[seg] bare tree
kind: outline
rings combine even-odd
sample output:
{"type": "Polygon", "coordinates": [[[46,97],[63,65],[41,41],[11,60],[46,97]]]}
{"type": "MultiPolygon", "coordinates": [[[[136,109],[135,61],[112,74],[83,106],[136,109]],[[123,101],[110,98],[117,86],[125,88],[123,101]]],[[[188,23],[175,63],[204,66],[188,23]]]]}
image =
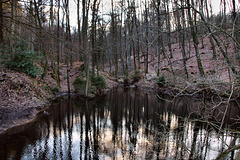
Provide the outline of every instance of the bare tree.
{"type": "Polygon", "coordinates": [[[1,0],[0,3],[0,44],[3,44],[4,43],[3,38],[3,1],[1,0]]]}
{"type": "Polygon", "coordinates": [[[89,80],[89,55],[87,49],[87,43],[88,39],[87,38],[88,24],[89,8],[90,4],[90,0],[82,0],[82,20],[83,18],[82,23],[82,45],[84,61],[84,66],[86,77],[86,81],[85,96],[89,95],[88,94],[89,80]]]}
{"type": "Polygon", "coordinates": [[[178,2],[175,0],[176,14],[177,24],[179,35],[179,43],[181,47],[182,56],[183,58],[184,70],[188,80],[188,75],[187,66],[186,61],[187,63],[187,58],[185,48],[185,27],[186,29],[185,24],[185,18],[184,5],[182,0],[181,3],[181,14],[182,12],[181,17],[182,17],[180,20],[180,14],[179,12],[180,10],[178,6],[179,6],[178,2]],[[181,23],[182,21],[182,25],[181,23]]]}
{"type": "Polygon", "coordinates": [[[205,77],[204,69],[203,68],[201,58],[200,56],[198,44],[199,44],[197,30],[197,26],[193,23],[194,21],[196,25],[197,18],[196,20],[196,12],[192,12],[194,13],[194,19],[192,19],[191,6],[194,5],[194,1],[192,0],[192,4],[191,5],[190,0],[187,0],[188,10],[188,14],[189,22],[192,34],[193,41],[196,54],[197,61],[198,67],[201,77],[205,77]]]}
{"type": "Polygon", "coordinates": [[[148,37],[149,39],[148,35],[149,37],[149,22],[148,20],[149,16],[148,18],[149,13],[148,15],[149,9],[147,3],[147,1],[145,0],[145,20],[144,18],[145,22],[145,26],[146,24],[145,29],[146,27],[145,32],[145,37],[146,35],[145,40],[146,49],[144,58],[145,60],[144,59],[145,63],[145,74],[149,73],[148,72],[148,65],[149,49],[149,42],[148,37]]]}

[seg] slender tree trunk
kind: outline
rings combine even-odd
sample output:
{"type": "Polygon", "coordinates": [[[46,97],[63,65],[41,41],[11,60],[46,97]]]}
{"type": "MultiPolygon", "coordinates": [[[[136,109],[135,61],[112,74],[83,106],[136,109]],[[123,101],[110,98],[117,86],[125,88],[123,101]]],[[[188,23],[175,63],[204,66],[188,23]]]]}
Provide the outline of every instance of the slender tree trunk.
{"type": "Polygon", "coordinates": [[[88,22],[88,18],[89,6],[90,0],[86,1],[87,0],[82,0],[82,12],[83,16],[81,17],[83,17],[82,32],[82,41],[83,47],[82,45],[83,51],[84,61],[84,65],[86,77],[86,81],[85,96],[89,95],[88,94],[89,82],[89,56],[87,52],[87,36],[88,22]]]}
{"type": "MultiPolygon", "coordinates": [[[[185,14],[183,6],[184,5],[182,1],[181,2],[182,10],[181,8],[182,14],[182,20],[183,28],[181,25],[180,16],[178,10],[177,13],[178,28],[179,32],[179,40],[182,52],[182,53],[184,68],[187,78],[188,80],[188,74],[187,67],[186,63],[187,59],[185,48],[185,27],[186,29],[185,24],[185,14]]],[[[178,9],[178,5],[176,4],[177,9],[178,9]]]]}
{"type": "Polygon", "coordinates": [[[140,53],[140,40],[139,27],[139,22],[137,22],[136,25],[137,39],[137,52],[136,50],[137,54],[138,64],[138,68],[140,71],[141,67],[140,53]]]}
{"type": "MultiPolygon", "coordinates": [[[[16,42],[17,32],[16,22],[15,20],[17,16],[17,0],[12,1],[10,2],[11,6],[11,30],[10,28],[11,32],[11,33],[9,37],[10,46],[11,50],[13,50],[14,46],[13,47],[15,40],[16,42]]],[[[13,56],[13,52],[12,51],[12,56],[13,56]]]]}
{"type": "MultiPolygon", "coordinates": [[[[239,44],[240,41],[240,36],[239,29],[240,31],[239,18],[239,11],[237,15],[236,6],[236,1],[234,0],[232,0],[232,7],[233,5],[232,14],[232,19],[233,25],[232,29],[233,27],[232,32],[232,36],[236,39],[239,44]]],[[[240,47],[237,45],[235,45],[235,53],[238,54],[239,54],[240,47]]]]}
{"type": "Polygon", "coordinates": [[[158,18],[158,36],[157,34],[158,38],[158,50],[157,48],[158,52],[157,51],[158,56],[157,54],[158,59],[158,63],[157,76],[161,75],[160,74],[160,64],[161,56],[163,48],[161,47],[164,47],[160,44],[162,43],[161,40],[161,34],[160,27],[161,29],[160,24],[160,20],[159,19],[161,18],[158,18]]]}
{"type": "Polygon", "coordinates": [[[149,73],[148,72],[148,57],[149,55],[148,56],[149,52],[148,54],[149,50],[149,46],[148,37],[148,31],[149,33],[148,28],[149,30],[148,25],[148,11],[147,4],[146,0],[145,1],[145,19],[146,31],[145,32],[146,36],[145,40],[146,44],[146,48],[145,59],[145,74],[149,73]]]}
{"type": "MultiPolygon", "coordinates": [[[[201,77],[205,77],[204,69],[203,68],[200,55],[199,50],[198,43],[199,45],[197,32],[197,28],[198,27],[194,26],[192,17],[191,12],[191,7],[190,0],[187,0],[188,10],[188,14],[190,27],[191,29],[193,41],[196,54],[197,61],[198,67],[200,74],[201,77]]],[[[195,18],[194,20],[196,24],[196,16],[194,16],[195,18]]]]}
{"type": "Polygon", "coordinates": [[[131,14],[131,29],[130,27],[131,31],[130,29],[131,45],[131,50],[132,50],[131,52],[133,57],[134,67],[134,71],[138,70],[137,69],[136,56],[136,45],[135,40],[136,24],[137,22],[135,21],[137,20],[136,17],[136,11],[135,4],[135,0],[133,0],[130,5],[130,7],[129,11],[131,14]]]}
{"type": "MultiPolygon", "coordinates": [[[[130,12],[127,12],[127,24],[125,28],[125,44],[126,48],[125,52],[126,60],[126,71],[125,75],[126,79],[128,79],[130,66],[130,58],[131,60],[130,55],[131,49],[130,44],[131,40],[129,34],[128,35],[128,39],[127,37],[127,33],[130,32],[130,27],[131,29],[130,22],[130,12]]],[[[129,4],[128,5],[129,7],[129,4]]]]}
{"type": "Polygon", "coordinates": [[[41,63],[44,63],[44,67],[43,67],[44,69],[42,77],[43,79],[45,75],[46,75],[48,67],[48,60],[47,56],[45,42],[44,44],[43,37],[43,31],[42,20],[41,20],[39,8],[38,3],[36,0],[34,0],[34,6],[36,17],[36,28],[38,28],[38,31],[37,31],[40,44],[38,45],[40,45],[40,49],[43,54],[44,58],[43,57],[43,61],[46,61],[41,63]]]}
{"type": "Polygon", "coordinates": [[[169,1],[168,0],[164,0],[164,3],[167,3],[165,5],[167,17],[166,16],[167,20],[168,21],[166,21],[168,33],[167,32],[168,38],[167,36],[168,40],[168,47],[170,54],[170,58],[173,58],[173,55],[171,41],[171,17],[169,11],[169,1]]]}
{"type": "Polygon", "coordinates": [[[2,0],[0,0],[0,44],[3,44],[4,43],[3,38],[3,5],[2,0]]]}
{"type": "Polygon", "coordinates": [[[157,76],[161,75],[160,74],[160,62],[161,58],[160,58],[163,51],[163,46],[162,37],[161,30],[162,32],[161,17],[160,9],[161,5],[160,7],[161,3],[160,0],[157,0],[156,4],[157,3],[156,5],[154,1],[154,3],[157,15],[157,28],[158,26],[157,31],[157,45],[158,43],[157,49],[158,53],[157,51],[158,63],[157,76]]]}
{"type": "Polygon", "coordinates": [[[60,86],[60,41],[59,43],[60,35],[60,2],[61,4],[60,0],[58,0],[58,4],[57,15],[57,83],[59,88],[60,86]]]}
{"type": "Polygon", "coordinates": [[[228,65],[231,69],[234,75],[238,78],[239,78],[238,73],[235,66],[234,65],[231,61],[228,55],[224,50],[221,45],[221,44],[218,39],[215,35],[211,28],[209,26],[207,22],[207,21],[202,13],[197,10],[194,6],[189,6],[194,9],[194,11],[198,13],[203,21],[203,23],[204,21],[209,32],[212,36],[218,47],[219,47],[220,51],[224,57],[228,65]]]}
{"type": "MultiPolygon", "coordinates": [[[[71,50],[70,47],[71,39],[70,26],[69,22],[70,24],[69,9],[69,0],[65,0],[65,4],[63,5],[65,5],[66,21],[66,35],[65,50],[66,61],[67,67],[67,80],[68,92],[69,94],[71,89],[70,88],[69,73],[70,69],[69,71],[69,55],[71,54],[70,51],[71,50]]],[[[70,63],[71,61],[71,56],[70,58],[70,63]]]]}
{"type": "Polygon", "coordinates": [[[115,69],[115,73],[116,81],[118,81],[118,58],[117,43],[117,35],[116,37],[117,32],[116,29],[117,31],[116,25],[115,18],[116,20],[115,16],[113,2],[113,0],[111,0],[112,12],[111,18],[112,22],[112,33],[113,43],[112,41],[113,45],[113,51],[114,57],[115,69]]]}
{"type": "Polygon", "coordinates": [[[119,32],[119,36],[120,50],[120,55],[121,53],[120,57],[121,59],[122,73],[123,79],[125,79],[125,75],[124,72],[125,74],[124,59],[124,53],[123,48],[122,44],[123,46],[122,41],[122,30],[123,26],[122,28],[123,16],[123,6],[124,4],[122,0],[121,3],[121,7],[122,5],[121,9],[121,13],[120,18],[121,18],[120,23],[121,21],[119,32]]]}
{"type": "Polygon", "coordinates": [[[50,3],[50,18],[49,29],[51,38],[50,43],[50,52],[51,66],[54,72],[55,72],[55,66],[54,55],[53,51],[54,53],[54,46],[53,42],[54,44],[53,37],[53,24],[54,20],[53,13],[53,0],[51,0],[50,3]]]}
{"type": "MultiPolygon", "coordinates": [[[[216,49],[212,35],[210,35],[209,38],[212,48],[213,52],[213,59],[216,59],[217,54],[216,49]]],[[[205,5],[207,17],[207,20],[210,21],[209,9],[208,7],[209,5],[211,9],[211,4],[208,4],[208,0],[205,0],[205,5]]]]}
{"type": "Polygon", "coordinates": [[[81,34],[81,27],[80,23],[81,25],[80,14],[80,0],[77,0],[77,16],[78,30],[78,45],[79,59],[81,62],[83,60],[82,56],[81,43],[82,39],[81,34]]]}
{"type": "Polygon", "coordinates": [[[95,73],[95,62],[97,57],[96,56],[97,52],[96,54],[95,42],[96,44],[96,18],[98,10],[97,0],[94,0],[92,7],[92,17],[91,28],[92,26],[91,34],[92,50],[92,71],[94,75],[95,73]]]}

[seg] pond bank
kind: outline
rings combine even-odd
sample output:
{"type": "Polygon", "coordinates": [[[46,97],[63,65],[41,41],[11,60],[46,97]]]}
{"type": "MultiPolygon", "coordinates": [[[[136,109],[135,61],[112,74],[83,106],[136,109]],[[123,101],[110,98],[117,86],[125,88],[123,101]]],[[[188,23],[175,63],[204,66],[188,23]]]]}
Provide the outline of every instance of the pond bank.
{"type": "MultiPolygon", "coordinates": [[[[21,73],[3,68],[0,71],[0,135],[9,130],[14,131],[13,127],[14,128],[21,125],[26,124],[34,120],[37,116],[44,113],[54,99],[60,96],[68,94],[67,90],[67,86],[66,77],[65,79],[66,71],[63,65],[61,72],[61,88],[59,89],[57,85],[56,81],[51,70],[49,70],[44,79],[35,78],[29,77],[26,73],[21,73]]],[[[75,94],[72,85],[74,80],[79,74],[76,67],[72,67],[70,71],[71,94],[75,94]]],[[[105,90],[107,91],[117,86],[119,84],[110,79],[103,73],[102,73],[106,79],[108,88],[105,90]]]]}
{"type": "MultiPolygon", "coordinates": [[[[0,70],[0,103],[1,101],[0,110],[0,134],[4,132],[13,127],[28,123],[34,120],[38,115],[43,113],[49,106],[51,101],[58,97],[62,95],[67,94],[67,84],[63,68],[61,71],[61,89],[59,89],[57,94],[55,89],[57,85],[55,80],[51,71],[49,71],[44,80],[36,78],[32,78],[23,73],[18,72],[5,69],[0,70]]],[[[164,87],[159,87],[156,83],[155,79],[153,78],[142,77],[139,81],[129,86],[130,87],[135,87],[142,90],[151,91],[156,91],[163,94],[167,94],[175,97],[179,96],[184,95],[192,96],[196,98],[208,97],[212,97],[214,94],[223,96],[223,98],[225,94],[225,100],[230,95],[229,91],[229,87],[227,85],[219,84],[219,85],[226,94],[222,93],[216,93],[210,84],[205,84],[201,86],[197,84],[191,84],[187,82],[176,84],[172,83],[170,79],[166,79],[166,83],[164,87]]],[[[105,72],[99,72],[105,78],[108,88],[105,90],[107,91],[118,86],[124,87],[123,80],[119,80],[119,82],[114,81],[114,78],[109,74],[105,72]]],[[[77,67],[73,67],[70,71],[70,75],[71,93],[74,93],[73,87],[72,85],[75,78],[79,75],[77,67]]],[[[237,85],[234,89],[232,96],[238,97],[238,90],[237,85]]],[[[216,83],[213,87],[217,88],[216,83]]]]}
{"type": "Polygon", "coordinates": [[[54,99],[54,94],[52,90],[56,84],[50,74],[46,75],[45,80],[30,77],[24,73],[20,73],[18,72],[5,69],[0,70],[0,103],[1,101],[0,110],[0,133],[2,133],[10,128],[27,123],[31,121],[36,118],[36,115],[42,112],[49,106],[51,100],[54,99]]]}
{"type": "Polygon", "coordinates": [[[33,121],[25,125],[9,129],[9,132],[16,133],[13,135],[0,136],[0,153],[0,157],[5,157],[6,160],[9,157],[24,157],[34,157],[32,159],[77,159],[80,157],[89,157],[99,159],[119,157],[119,154],[128,159],[168,159],[200,159],[204,156],[207,159],[213,159],[229,146],[234,137],[231,131],[225,129],[231,127],[232,131],[235,127],[232,124],[231,118],[237,118],[239,110],[234,106],[230,107],[225,120],[226,124],[222,128],[223,134],[219,133],[219,129],[210,124],[219,124],[217,117],[224,109],[223,107],[221,111],[211,112],[199,111],[202,101],[197,101],[189,97],[182,96],[174,98],[167,95],[158,95],[165,100],[159,100],[156,92],[144,91],[132,87],[127,89],[120,87],[112,90],[102,97],[98,97],[90,101],[81,100],[78,96],[62,96],[53,101],[51,107],[46,111],[50,114],[39,116],[33,121]],[[205,122],[204,117],[211,115],[215,117],[214,121],[205,122]],[[178,153],[176,154],[167,154],[169,153],[178,153]]]}

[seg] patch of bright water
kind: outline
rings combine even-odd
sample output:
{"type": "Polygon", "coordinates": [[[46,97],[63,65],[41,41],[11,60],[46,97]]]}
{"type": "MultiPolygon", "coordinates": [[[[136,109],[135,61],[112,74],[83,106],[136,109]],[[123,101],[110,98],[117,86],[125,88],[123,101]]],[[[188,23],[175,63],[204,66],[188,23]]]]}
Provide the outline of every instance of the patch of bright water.
{"type": "Polygon", "coordinates": [[[236,144],[240,141],[234,138],[230,132],[226,130],[219,134],[217,129],[210,123],[202,123],[206,110],[200,112],[199,109],[200,102],[195,102],[190,99],[181,97],[173,99],[169,97],[165,96],[166,100],[162,100],[158,98],[156,93],[142,91],[131,89],[125,91],[122,89],[116,89],[104,96],[91,101],[84,101],[76,97],[62,97],[53,102],[50,112],[50,116],[41,117],[24,131],[12,137],[7,137],[1,140],[0,155],[1,159],[66,159],[158,159],[215,159],[234,139],[236,144]]]}

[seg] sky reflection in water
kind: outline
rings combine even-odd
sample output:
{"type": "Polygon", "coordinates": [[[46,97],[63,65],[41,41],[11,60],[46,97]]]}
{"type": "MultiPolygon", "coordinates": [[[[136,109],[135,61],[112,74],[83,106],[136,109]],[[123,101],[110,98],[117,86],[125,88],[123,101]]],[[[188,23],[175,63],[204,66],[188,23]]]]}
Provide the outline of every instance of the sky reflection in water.
{"type": "MultiPolygon", "coordinates": [[[[6,138],[1,146],[0,156],[4,159],[10,158],[19,159],[160,159],[164,158],[177,159],[214,159],[220,152],[226,148],[226,144],[230,144],[233,138],[227,131],[219,135],[208,125],[193,120],[198,115],[192,114],[200,104],[185,98],[177,98],[172,103],[159,99],[156,94],[132,89],[125,91],[122,89],[115,89],[105,96],[92,101],[83,101],[78,98],[61,97],[54,102],[49,117],[41,117],[23,132],[13,137],[6,138]]],[[[240,141],[237,138],[236,142],[240,141]]]]}

